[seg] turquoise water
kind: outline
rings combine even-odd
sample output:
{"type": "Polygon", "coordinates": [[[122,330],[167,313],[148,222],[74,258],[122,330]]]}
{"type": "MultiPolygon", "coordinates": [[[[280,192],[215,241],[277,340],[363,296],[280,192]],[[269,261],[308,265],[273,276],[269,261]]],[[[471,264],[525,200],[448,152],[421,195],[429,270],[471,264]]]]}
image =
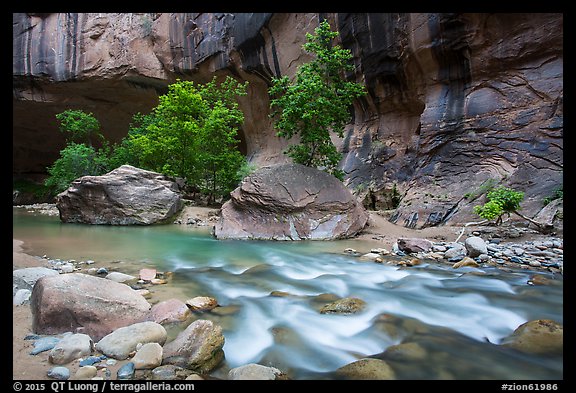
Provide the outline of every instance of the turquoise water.
{"type": "Polygon", "coordinates": [[[174,273],[169,284],[152,287],[154,301],[175,297],[184,300],[196,296],[214,296],[222,307],[219,313],[205,313],[195,317],[210,319],[224,327],[226,363],[212,374],[224,378],[228,369],[252,362],[277,367],[296,379],[335,378],[334,370],[361,357],[376,355],[389,362],[400,379],[561,379],[563,375],[562,359],[527,355],[497,345],[519,325],[531,319],[552,319],[563,324],[563,287],[561,279],[550,286],[530,286],[525,283],[531,274],[524,271],[505,272],[490,268],[467,268],[455,270],[446,265],[432,263],[406,268],[360,261],[342,253],[348,246],[366,252],[374,245],[357,241],[297,242],[220,241],[213,238],[209,230],[177,225],[146,227],[122,227],[61,224],[57,218],[34,214],[15,208],[13,215],[13,238],[23,240],[25,252],[54,258],[97,261],[94,266],[104,266],[135,275],[144,266],[174,273]],[[358,297],[367,302],[365,311],[352,315],[325,315],[318,312],[328,301],[323,294],[358,297]],[[407,342],[419,344],[424,350],[423,356],[397,357],[382,354],[389,346],[407,342]],[[272,296],[273,291],[287,292],[289,296],[272,296]]]}

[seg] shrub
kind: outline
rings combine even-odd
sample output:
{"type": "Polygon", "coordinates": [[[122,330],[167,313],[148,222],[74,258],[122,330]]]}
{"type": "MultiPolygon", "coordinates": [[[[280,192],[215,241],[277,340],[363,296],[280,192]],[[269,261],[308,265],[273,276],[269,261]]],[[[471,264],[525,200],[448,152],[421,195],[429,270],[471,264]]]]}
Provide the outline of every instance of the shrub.
{"type": "Polygon", "coordinates": [[[501,216],[505,213],[510,213],[514,212],[520,208],[520,204],[524,197],[524,192],[516,191],[506,187],[501,186],[493,189],[487,193],[487,200],[489,201],[482,206],[475,206],[473,209],[474,213],[487,220],[497,219],[497,223],[501,221],[501,216]]]}

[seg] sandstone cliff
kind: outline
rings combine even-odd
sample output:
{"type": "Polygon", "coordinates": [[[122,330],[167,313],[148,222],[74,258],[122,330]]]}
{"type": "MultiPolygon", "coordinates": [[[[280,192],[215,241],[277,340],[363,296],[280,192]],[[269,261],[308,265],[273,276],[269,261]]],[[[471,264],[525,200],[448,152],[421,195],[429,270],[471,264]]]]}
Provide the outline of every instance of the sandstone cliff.
{"type": "Polygon", "coordinates": [[[339,30],[342,45],[353,52],[356,72],[347,76],[366,85],[368,95],[354,105],[354,116],[343,140],[335,140],[344,154],[342,163],[348,187],[378,208],[388,208],[394,188],[403,198],[392,219],[395,223],[416,227],[471,220],[471,202],[464,195],[473,196],[484,182],[500,182],[526,192],[523,212],[532,217],[542,208],[542,200],[562,183],[563,151],[563,19],[562,14],[310,14],[208,14],[204,13],[88,14],[13,14],[13,149],[15,174],[40,172],[55,159],[64,142],[57,129],[54,114],[71,107],[92,111],[101,121],[104,134],[118,141],[125,133],[134,112],[146,112],[157,104],[157,97],[176,78],[206,82],[214,75],[231,75],[250,82],[249,93],[240,103],[247,119],[242,130],[243,151],[254,162],[262,164],[285,161],[282,151],[287,143],[276,136],[268,115],[269,100],[267,92],[271,76],[294,75],[298,66],[309,59],[301,48],[307,32],[312,32],[323,17],[339,30]]]}

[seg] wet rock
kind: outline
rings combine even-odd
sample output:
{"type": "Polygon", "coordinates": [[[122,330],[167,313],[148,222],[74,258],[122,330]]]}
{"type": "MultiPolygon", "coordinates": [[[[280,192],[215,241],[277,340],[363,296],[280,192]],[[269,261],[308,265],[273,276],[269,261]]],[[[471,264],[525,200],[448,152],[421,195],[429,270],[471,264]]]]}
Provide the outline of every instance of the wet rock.
{"type": "Polygon", "coordinates": [[[231,369],[228,374],[228,380],[270,380],[285,379],[285,374],[276,368],[272,367],[269,367],[253,363],[231,369]]]}
{"type": "Polygon", "coordinates": [[[120,328],[109,334],[100,340],[96,345],[96,349],[101,352],[110,357],[120,360],[128,358],[132,352],[136,350],[136,348],[139,343],[143,344],[153,342],[163,345],[167,338],[167,332],[163,326],[155,322],[147,321],[120,328]]]}
{"type": "Polygon", "coordinates": [[[384,248],[375,248],[370,250],[370,253],[374,253],[382,255],[389,255],[390,253],[390,251],[384,248]]]}
{"type": "Polygon", "coordinates": [[[39,353],[53,349],[56,345],[61,339],[62,338],[49,336],[47,337],[43,337],[36,340],[33,344],[34,348],[30,353],[30,355],[36,355],[39,353]]]}
{"type": "Polygon", "coordinates": [[[482,254],[487,254],[488,252],[487,247],[485,241],[481,238],[477,236],[468,237],[465,241],[465,247],[468,253],[468,257],[474,258],[482,254]]]}
{"type": "Polygon", "coordinates": [[[549,278],[545,276],[540,274],[536,274],[536,275],[531,276],[527,282],[528,284],[533,285],[549,285],[553,282],[549,278]]]}
{"type": "Polygon", "coordinates": [[[382,255],[378,253],[375,253],[372,252],[368,253],[361,255],[359,259],[362,260],[377,262],[377,263],[381,263],[383,262],[382,255]]]}
{"type": "Polygon", "coordinates": [[[135,367],[133,362],[128,362],[120,368],[117,372],[117,378],[120,380],[128,380],[133,379],[135,371],[135,367]]]}
{"type": "Polygon", "coordinates": [[[508,347],[524,352],[536,354],[555,355],[561,355],[563,352],[563,326],[555,321],[540,319],[527,322],[521,325],[509,336],[504,339],[501,344],[508,347]]]}
{"type": "Polygon", "coordinates": [[[357,298],[351,298],[350,297],[346,298],[340,299],[324,306],[320,311],[320,313],[325,314],[350,314],[357,313],[363,310],[366,306],[366,302],[361,299],[357,298]]]}
{"type": "Polygon", "coordinates": [[[59,341],[51,351],[49,355],[49,360],[51,363],[60,365],[68,363],[75,359],[91,354],[94,348],[93,340],[87,334],[73,334],[66,336],[59,341]]]}
{"type": "Polygon", "coordinates": [[[171,364],[186,368],[199,373],[206,373],[210,371],[220,364],[224,357],[224,353],[222,349],[224,345],[224,338],[221,327],[208,320],[197,320],[191,324],[172,341],[163,346],[163,364],[171,364]]]}
{"type": "Polygon", "coordinates": [[[393,380],[397,378],[394,371],[387,362],[379,359],[365,358],[348,364],[336,370],[336,374],[347,379],[358,380],[393,380]]]}
{"type": "Polygon", "coordinates": [[[419,238],[398,238],[397,242],[399,250],[400,250],[406,253],[410,253],[425,252],[429,251],[432,247],[432,243],[428,240],[419,238]]]}
{"type": "Polygon", "coordinates": [[[66,380],[70,378],[70,371],[68,368],[61,366],[51,368],[47,373],[47,376],[54,379],[62,380],[66,380]]]}
{"type": "Polygon", "coordinates": [[[83,380],[90,379],[96,376],[97,374],[97,368],[93,366],[83,366],[78,369],[75,374],[73,378],[74,379],[79,380],[83,380]]]}
{"type": "Polygon", "coordinates": [[[178,299],[173,298],[158,303],[152,306],[148,319],[160,324],[167,324],[185,321],[191,314],[189,307],[185,303],[178,299]]]}
{"type": "Polygon", "coordinates": [[[145,320],[150,308],[150,304],[127,285],[89,275],[78,273],[65,274],[67,275],[46,276],[39,279],[33,289],[31,298],[32,326],[34,332],[44,334],[54,334],[82,328],[82,332],[89,335],[95,342],[117,328],[145,320]]]}
{"type": "Polygon", "coordinates": [[[61,222],[115,225],[146,225],[171,222],[175,214],[182,210],[183,204],[176,183],[160,173],[145,170],[127,165],[122,166],[106,174],[99,176],[84,176],[73,181],[68,189],[56,196],[56,205],[60,213],[61,222]]]}
{"type": "Polygon", "coordinates": [[[391,359],[410,360],[422,360],[427,357],[427,353],[426,349],[419,344],[414,342],[410,342],[389,346],[383,354],[387,358],[391,359]]]}
{"type": "Polygon", "coordinates": [[[217,306],[218,306],[218,302],[215,298],[204,296],[199,296],[187,300],[185,303],[191,310],[196,312],[207,311],[211,310],[217,306]]]}
{"type": "Polygon", "coordinates": [[[156,343],[146,343],[138,350],[132,360],[134,364],[135,369],[152,369],[157,367],[161,365],[162,361],[163,348],[160,344],[156,343]]]}
{"type": "Polygon", "coordinates": [[[462,267],[479,267],[479,264],[473,259],[469,257],[465,257],[460,261],[455,263],[455,264],[451,267],[455,269],[462,267]]]}
{"type": "Polygon", "coordinates": [[[240,186],[231,193],[231,199],[222,206],[220,219],[215,226],[214,235],[220,239],[231,238],[281,240],[300,240],[309,239],[324,240],[346,238],[354,236],[364,228],[368,220],[368,213],[344,184],[331,175],[317,169],[298,164],[290,163],[260,168],[243,180],[240,186]]]}

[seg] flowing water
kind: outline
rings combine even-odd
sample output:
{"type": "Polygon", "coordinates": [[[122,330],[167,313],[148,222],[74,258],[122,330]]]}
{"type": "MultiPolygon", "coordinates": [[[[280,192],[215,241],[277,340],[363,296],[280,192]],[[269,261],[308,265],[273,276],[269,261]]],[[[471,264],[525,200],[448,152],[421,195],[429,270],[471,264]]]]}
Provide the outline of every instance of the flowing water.
{"type": "MultiPolygon", "coordinates": [[[[62,224],[58,218],[35,214],[15,208],[13,214],[13,238],[24,241],[25,251],[33,255],[47,255],[51,258],[97,261],[95,265],[135,274],[144,266],[174,273],[169,284],[151,287],[155,301],[176,297],[183,301],[194,296],[214,296],[222,307],[195,317],[213,320],[223,327],[225,339],[225,364],[212,375],[224,378],[228,369],[252,362],[274,366],[288,373],[294,379],[337,379],[334,370],[360,358],[376,355],[389,363],[400,379],[563,379],[562,358],[523,354],[497,345],[520,324],[533,319],[551,319],[563,324],[563,287],[561,279],[548,286],[530,286],[526,284],[530,273],[522,270],[506,272],[492,268],[462,268],[454,271],[448,264],[427,263],[407,268],[361,261],[342,252],[347,246],[366,252],[374,245],[357,241],[305,242],[224,241],[213,239],[208,230],[178,225],[143,227],[123,227],[62,224]],[[363,312],[351,315],[320,314],[319,309],[337,297],[359,297],[368,304],[363,312]],[[417,343],[419,350],[403,354],[383,353],[389,346],[401,343],[417,343]]],[[[182,326],[168,330],[172,338],[182,326]]]]}

